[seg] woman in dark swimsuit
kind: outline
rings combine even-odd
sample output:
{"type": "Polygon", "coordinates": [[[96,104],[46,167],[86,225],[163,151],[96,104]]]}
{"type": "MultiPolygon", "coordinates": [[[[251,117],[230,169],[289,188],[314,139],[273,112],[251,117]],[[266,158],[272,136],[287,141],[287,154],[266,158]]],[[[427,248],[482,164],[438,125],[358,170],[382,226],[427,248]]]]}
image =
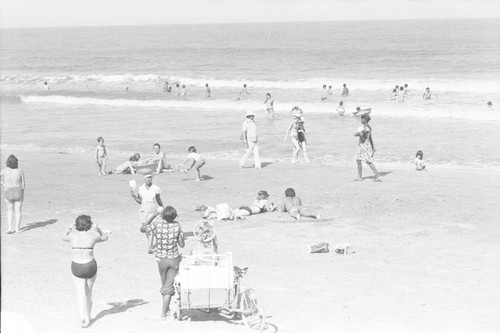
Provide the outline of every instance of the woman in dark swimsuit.
{"type": "Polygon", "coordinates": [[[80,215],[75,222],[75,231],[71,226],[62,240],[71,242],[72,248],[72,257],[71,270],[74,277],[74,281],[77,291],[77,301],[79,309],[81,321],[82,328],[88,327],[90,320],[90,316],[92,305],[92,290],[97,274],[97,264],[94,258],[93,253],[94,245],[98,242],[106,241],[109,238],[95,224],[94,226],[89,215],[80,215]]]}

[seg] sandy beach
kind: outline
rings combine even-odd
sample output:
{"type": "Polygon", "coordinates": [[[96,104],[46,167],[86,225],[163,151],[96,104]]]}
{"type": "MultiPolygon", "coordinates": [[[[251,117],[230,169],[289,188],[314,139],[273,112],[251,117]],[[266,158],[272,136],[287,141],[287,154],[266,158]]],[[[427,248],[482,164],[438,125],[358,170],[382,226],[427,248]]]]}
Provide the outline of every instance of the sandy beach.
{"type": "MultiPolygon", "coordinates": [[[[417,172],[410,167],[403,169],[378,168],[384,175],[382,183],[373,183],[367,168],[364,182],[351,182],[356,172],[354,163],[340,166],[296,165],[267,162],[262,170],[238,168],[233,161],[209,160],[201,173],[211,178],[198,183],[191,181],[193,174],[169,173],[158,175],[153,181],[162,189],[162,201],[177,208],[180,222],[185,231],[190,231],[202,215],[192,208],[198,204],[213,205],[224,202],[235,208],[252,200],[258,190],[266,189],[274,203],[280,203],[286,187],[293,187],[306,205],[320,208],[324,221],[304,220],[299,223],[282,213],[268,213],[249,217],[241,221],[216,223],[220,252],[232,251],[235,265],[250,268],[243,285],[256,289],[266,309],[270,332],[497,332],[500,327],[497,311],[500,306],[499,230],[495,222],[500,214],[498,202],[500,177],[499,172],[443,169],[417,172]],[[325,241],[333,248],[338,244],[351,243],[356,253],[346,256],[308,253],[307,246],[325,241]]],[[[2,332],[16,332],[8,329],[14,318],[22,318],[36,332],[80,332],[75,293],[70,270],[70,245],[61,240],[66,229],[79,214],[89,214],[100,227],[112,231],[109,241],[96,246],[95,255],[99,268],[94,294],[93,321],[87,332],[245,332],[245,327],[216,315],[193,311],[191,321],[161,322],[159,318],[161,305],[160,284],[155,258],[146,253],[146,239],[140,232],[137,217],[138,206],[129,195],[128,180],[135,179],[142,184],[141,176],[116,175],[103,177],[95,176],[93,163],[87,154],[43,154],[19,152],[18,157],[28,183],[23,212],[23,233],[6,236],[5,207],[2,199],[2,332]],[[70,169],[72,173],[47,171],[70,169]]],[[[197,245],[191,237],[182,251],[185,255],[197,245]]]]}

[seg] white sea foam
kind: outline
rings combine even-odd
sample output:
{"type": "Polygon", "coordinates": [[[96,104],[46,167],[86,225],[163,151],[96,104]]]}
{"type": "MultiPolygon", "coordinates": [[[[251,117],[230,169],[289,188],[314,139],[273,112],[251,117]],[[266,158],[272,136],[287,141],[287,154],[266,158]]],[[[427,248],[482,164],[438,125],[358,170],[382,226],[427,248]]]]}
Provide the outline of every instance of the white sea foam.
{"type": "MultiPolygon", "coordinates": [[[[222,99],[204,100],[149,100],[127,99],[106,99],[102,98],[50,95],[48,96],[21,96],[23,103],[45,103],[75,106],[88,105],[114,107],[157,108],[176,109],[188,109],[218,111],[236,110],[243,111],[251,109],[257,111],[265,109],[261,101],[246,100],[238,101],[222,99]]],[[[369,105],[372,109],[372,115],[397,117],[442,118],[464,119],[486,121],[491,120],[500,121],[500,113],[492,109],[488,109],[484,106],[470,106],[464,107],[454,104],[440,104],[436,102],[425,104],[398,103],[394,101],[383,101],[369,105]]],[[[336,103],[322,103],[303,103],[299,105],[306,113],[336,114],[336,103]]],[[[275,113],[288,113],[297,104],[288,102],[275,104],[275,113]]],[[[357,104],[346,102],[345,105],[348,117],[355,109],[357,104]]]]}
{"type": "Polygon", "coordinates": [[[196,78],[180,76],[167,77],[155,74],[91,74],[42,76],[22,75],[0,75],[0,83],[27,85],[40,84],[46,81],[51,85],[67,85],[96,84],[109,85],[110,87],[137,84],[155,84],[160,85],[167,81],[171,84],[179,83],[194,87],[204,87],[207,82],[213,88],[231,88],[238,89],[242,88],[243,84],[247,84],[249,89],[255,88],[275,90],[279,89],[292,90],[319,89],[324,85],[331,86],[339,91],[343,83],[347,84],[350,89],[355,89],[371,91],[384,91],[391,90],[395,85],[408,84],[411,91],[423,91],[427,86],[437,92],[452,92],[467,93],[476,92],[481,94],[496,93],[500,92],[500,81],[488,80],[428,78],[424,79],[415,79],[403,77],[383,80],[355,79],[344,77],[324,77],[290,80],[275,80],[235,79],[228,79],[209,77],[202,77],[196,78]]]}

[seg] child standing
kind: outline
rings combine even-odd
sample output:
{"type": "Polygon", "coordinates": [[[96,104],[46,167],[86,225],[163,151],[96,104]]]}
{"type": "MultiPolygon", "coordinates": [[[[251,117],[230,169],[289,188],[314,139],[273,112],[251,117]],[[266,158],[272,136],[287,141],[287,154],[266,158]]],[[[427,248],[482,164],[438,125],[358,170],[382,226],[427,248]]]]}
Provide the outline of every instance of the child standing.
{"type": "Polygon", "coordinates": [[[343,105],[343,101],[340,101],[338,106],[336,110],[337,110],[339,116],[344,116],[345,112],[345,109],[343,105]]]}
{"type": "Polygon", "coordinates": [[[97,138],[98,145],[96,149],[96,154],[95,156],[98,167],[98,175],[105,175],[107,174],[106,169],[106,159],[108,158],[106,149],[104,144],[104,140],[102,136],[97,138]]]}
{"type": "Polygon", "coordinates": [[[417,150],[415,161],[414,163],[417,171],[424,171],[426,167],[426,165],[423,159],[423,152],[419,150],[418,152],[417,150]]]}
{"type": "Polygon", "coordinates": [[[186,160],[180,165],[179,166],[181,167],[189,161],[190,161],[190,164],[188,168],[183,171],[187,173],[190,169],[194,168],[196,173],[197,178],[193,180],[196,181],[201,181],[200,169],[206,162],[204,158],[199,154],[197,152],[195,147],[191,145],[188,149],[188,153],[189,153],[186,160]]]}

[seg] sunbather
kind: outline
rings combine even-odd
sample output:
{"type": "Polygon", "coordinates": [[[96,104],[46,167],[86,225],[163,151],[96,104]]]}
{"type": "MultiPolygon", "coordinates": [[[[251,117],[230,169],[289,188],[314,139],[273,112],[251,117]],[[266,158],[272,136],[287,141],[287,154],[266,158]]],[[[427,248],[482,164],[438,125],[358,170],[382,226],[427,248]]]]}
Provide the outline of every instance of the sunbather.
{"type": "Polygon", "coordinates": [[[273,204],[269,202],[268,197],[269,199],[269,195],[266,191],[262,190],[258,192],[258,196],[250,206],[241,206],[238,210],[234,210],[233,213],[236,217],[248,216],[262,213],[267,212],[273,212],[276,208],[273,204]]]}
{"type": "Polygon", "coordinates": [[[290,216],[291,216],[298,220],[301,220],[301,217],[309,217],[313,218],[320,219],[320,213],[314,212],[311,208],[303,207],[300,197],[297,197],[293,188],[287,188],[285,192],[285,196],[281,204],[280,209],[281,212],[288,212],[290,216]]]}

